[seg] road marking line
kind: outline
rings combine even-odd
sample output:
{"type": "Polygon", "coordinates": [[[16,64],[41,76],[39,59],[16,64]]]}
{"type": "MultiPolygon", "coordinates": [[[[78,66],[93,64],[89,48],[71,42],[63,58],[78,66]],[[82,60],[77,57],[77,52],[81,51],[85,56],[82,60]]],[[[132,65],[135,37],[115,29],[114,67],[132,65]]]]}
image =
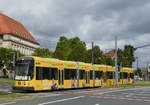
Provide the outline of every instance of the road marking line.
{"type": "Polygon", "coordinates": [[[76,97],[64,99],[53,101],[48,102],[44,103],[37,104],[40,105],[47,105],[48,104],[61,102],[65,101],[72,100],[85,97],[86,96],[80,96],[76,97]]]}
{"type": "Polygon", "coordinates": [[[6,105],[11,104],[15,104],[17,102],[11,102],[7,103],[4,103],[0,104],[1,105],[6,105]]]}

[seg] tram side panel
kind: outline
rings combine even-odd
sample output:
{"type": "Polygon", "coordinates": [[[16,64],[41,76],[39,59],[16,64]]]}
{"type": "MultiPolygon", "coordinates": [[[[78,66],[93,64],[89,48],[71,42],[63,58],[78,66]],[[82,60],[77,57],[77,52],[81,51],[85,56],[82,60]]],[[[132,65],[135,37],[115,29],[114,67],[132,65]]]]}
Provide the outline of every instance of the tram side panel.
{"type": "Polygon", "coordinates": [[[58,75],[59,67],[54,66],[56,67],[51,66],[47,67],[49,66],[41,65],[42,66],[37,65],[36,67],[35,65],[35,74],[36,72],[35,76],[35,80],[33,82],[35,89],[35,91],[46,90],[51,90],[61,88],[59,84],[59,83],[58,79],[61,77],[58,77],[59,73],[58,75]]]}

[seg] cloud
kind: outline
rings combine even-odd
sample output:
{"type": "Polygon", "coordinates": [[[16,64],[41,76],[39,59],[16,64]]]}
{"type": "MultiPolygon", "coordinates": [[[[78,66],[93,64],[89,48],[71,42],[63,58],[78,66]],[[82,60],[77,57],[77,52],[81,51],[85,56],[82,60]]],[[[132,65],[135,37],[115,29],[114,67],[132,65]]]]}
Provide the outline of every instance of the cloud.
{"type": "MultiPolygon", "coordinates": [[[[0,0],[0,11],[13,18],[21,22],[33,35],[40,43],[42,47],[47,47],[54,51],[56,43],[61,35],[63,35],[69,38],[77,36],[87,43],[87,47],[90,48],[90,42],[93,41],[98,45],[99,45],[101,49],[105,50],[106,49],[110,49],[114,48],[114,37],[118,35],[118,47],[123,49],[124,44],[131,44],[138,47],[141,43],[145,45],[145,42],[149,42],[150,30],[149,31],[150,23],[150,16],[149,12],[150,6],[150,1],[146,0],[0,0]]],[[[148,54],[149,50],[145,50],[145,52],[139,49],[136,54],[137,56],[141,56],[142,59],[149,60],[146,58],[150,58],[148,54]],[[147,55],[147,57],[143,56],[140,54],[147,55]]]]}

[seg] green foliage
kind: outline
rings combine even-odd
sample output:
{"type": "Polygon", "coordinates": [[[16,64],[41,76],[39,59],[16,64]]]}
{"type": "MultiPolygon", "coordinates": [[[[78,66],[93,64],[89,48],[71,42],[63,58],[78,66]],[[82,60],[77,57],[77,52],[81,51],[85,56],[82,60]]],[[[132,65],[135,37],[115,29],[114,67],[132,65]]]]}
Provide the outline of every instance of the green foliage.
{"type": "Polygon", "coordinates": [[[14,80],[13,79],[5,78],[0,78],[0,84],[13,84],[14,80]]]}
{"type": "Polygon", "coordinates": [[[125,45],[123,50],[119,49],[118,50],[117,55],[118,53],[118,64],[119,66],[122,62],[122,66],[127,67],[132,67],[132,64],[135,60],[134,53],[136,49],[131,45],[125,45]]]}
{"type": "Polygon", "coordinates": [[[57,42],[57,45],[54,53],[54,57],[55,57],[62,60],[67,60],[68,57],[71,51],[71,49],[69,47],[69,41],[66,37],[62,36],[61,36],[59,40],[59,42],[57,42]]]}
{"type": "Polygon", "coordinates": [[[58,58],[59,59],[64,60],[79,61],[85,61],[86,48],[86,44],[84,42],[80,41],[81,40],[77,37],[76,37],[69,39],[65,38],[67,37],[61,36],[58,43],[57,44],[56,49],[54,53],[54,57],[58,58]]]}
{"type": "MultiPolygon", "coordinates": [[[[4,48],[0,48],[0,68],[4,67],[5,66],[6,66],[8,70],[12,69],[13,53],[16,53],[14,54],[20,56],[18,55],[22,55],[20,53],[11,49],[4,48]]],[[[14,56],[16,57],[17,60],[17,56],[14,56]]]]}
{"type": "Polygon", "coordinates": [[[114,58],[107,56],[104,55],[104,61],[105,63],[103,64],[114,66],[115,64],[114,58]]]}
{"type": "Polygon", "coordinates": [[[137,74],[140,78],[144,78],[142,76],[142,69],[141,68],[137,68],[139,69],[134,71],[135,73],[136,76],[137,74]]]}
{"type": "Polygon", "coordinates": [[[40,48],[36,49],[34,53],[31,55],[35,56],[44,57],[48,58],[49,56],[49,58],[53,56],[53,53],[51,51],[50,52],[48,48],[40,48]]]}
{"type": "MultiPolygon", "coordinates": [[[[104,64],[105,63],[104,59],[104,55],[102,51],[100,50],[99,46],[94,46],[94,63],[97,64],[104,64]]],[[[89,49],[86,54],[86,61],[87,63],[91,63],[92,59],[92,49],[89,49]]]]}
{"type": "MultiPolygon", "coordinates": [[[[92,59],[92,49],[86,49],[86,44],[77,37],[71,38],[69,39],[63,36],[61,36],[59,40],[59,42],[57,42],[57,45],[54,53],[54,57],[55,57],[62,60],[80,61],[86,62],[87,63],[91,63],[92,59]]],[[[122,49],[118,49],[118,65],[122,64],[122,66],[129,67],[131,67],[133,62],[135,61],[134,54],[134,53],[136,49],[131,45],[125,45],[123,51],[122,49]]],[[[94,46],[94,63],[97,64],[101,64],[110,65],[114,66],[114,58],[112,57],[107,56],[100,50],[99,46],[94,46]]]]}
{"type": "Polygon", "coordinates": [[[71,49],[70,53],[68,57],[68,60],[74,61],[72,60],[77,61],[85,61],[86,48],[86,44],[84,42],[80,41],[81,40],[77,37],[73,38],[72,38],[68,41],[70,41],[70,49],[71,49]]]}
{"type": "Polygon", "coordinates": [[[136,49],[131,45],[125,45],[124,48],[124,55],[128,62],[127,66],[128,64],[130,68],[131,66],[132,68],[132,64],[135,60],[134,53],[136,49]]]}

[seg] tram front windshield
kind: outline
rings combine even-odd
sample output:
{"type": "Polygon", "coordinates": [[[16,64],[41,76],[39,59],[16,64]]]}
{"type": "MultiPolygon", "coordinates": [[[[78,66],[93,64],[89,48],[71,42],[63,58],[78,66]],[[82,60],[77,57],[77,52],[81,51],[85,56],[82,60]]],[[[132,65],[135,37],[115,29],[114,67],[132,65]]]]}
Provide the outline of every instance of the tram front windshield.
{"type": "Polygon", "coordinates": [[[15,71],[15,80],[31,80],[33,77],[33,67],[34,69],[32,60],[26,60],[22,59],[24,60],[19,60],[16,62],[15,71]]]}

